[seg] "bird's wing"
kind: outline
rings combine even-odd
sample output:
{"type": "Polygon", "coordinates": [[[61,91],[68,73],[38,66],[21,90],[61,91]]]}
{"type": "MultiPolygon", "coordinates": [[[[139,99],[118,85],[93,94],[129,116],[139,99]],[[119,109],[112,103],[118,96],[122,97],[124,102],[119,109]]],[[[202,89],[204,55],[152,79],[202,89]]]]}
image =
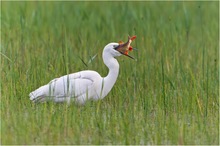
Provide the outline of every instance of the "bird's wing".
{"type": "Polygon", "coordinates": [[[54,96],[61,96],[59,97],[67,96],[71,96],[78,97],[82,95],[87,93],[90,97],[92,93],[91,89],[92,91],[95,87],[95,82],[100,76],[97,72],[91,71],[82,71],[80,72],[63,76],[57,79],[52,80],[49,84],[51,84],[51,86],[54,91],[54,96]]]}
{"type": "Polygon", "coordinates": [[[82,71],[80,72],[79,72],[63,76],[59,78],[56,78],[52,80],[47,84],[30,93],[30,100],[36,102],[40,101],[41,102],[48,100],[60,101],[65,101],[63,100],[67,97],[78,97],[82,95],[87,95],[87,93],[89,97],[93,96],[96,92],[95,93],[97,83],[95,83],[101,79],[101,77],[97,72],[93,71],[82,71]]]}

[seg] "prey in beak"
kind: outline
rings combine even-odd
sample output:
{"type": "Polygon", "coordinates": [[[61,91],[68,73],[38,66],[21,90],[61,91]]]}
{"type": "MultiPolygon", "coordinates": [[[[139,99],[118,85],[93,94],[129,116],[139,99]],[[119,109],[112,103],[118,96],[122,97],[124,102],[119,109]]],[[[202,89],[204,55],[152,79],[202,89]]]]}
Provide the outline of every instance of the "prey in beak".
{"type": "Polygon", "coordinates": [[[128,54],[130,50],[131,52],[133,49],[131,45],[130,45],[133,40],[136,39],[136,36],[131,36],[133,37],[128,36],[128,41],[125,43],[121,41],[120,41],[118,46],[114,48],[116,49],[114,50],[116,50],[122,54],[131,58],[134,59],[133,57],[128,54]]]}

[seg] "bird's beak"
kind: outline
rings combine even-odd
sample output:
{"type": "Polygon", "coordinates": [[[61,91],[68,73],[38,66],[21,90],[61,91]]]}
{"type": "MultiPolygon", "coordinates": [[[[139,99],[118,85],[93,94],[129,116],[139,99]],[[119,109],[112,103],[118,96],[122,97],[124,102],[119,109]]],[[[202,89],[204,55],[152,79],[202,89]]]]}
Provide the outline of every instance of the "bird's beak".
{"type": "Polygon", "coordinates": [[[128,41],[126,43],[120,42],[119,41],[119,45],[114,49],[116,50],[122,54],[133,59],[135,59],[133,57],[128,54],[128,52],[133,50],[132,46],[130,45],[133,40],[136,39],[136,36],[131,36],[133,37],[128,36],[128,41]]]}

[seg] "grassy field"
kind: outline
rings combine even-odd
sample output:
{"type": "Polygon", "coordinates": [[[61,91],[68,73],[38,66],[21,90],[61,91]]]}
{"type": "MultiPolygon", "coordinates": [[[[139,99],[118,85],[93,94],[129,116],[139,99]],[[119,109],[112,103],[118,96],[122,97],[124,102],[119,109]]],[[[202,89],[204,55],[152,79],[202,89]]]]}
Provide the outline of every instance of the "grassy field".
{"type": "Polygon", "coordinates": [[[219,7],[219,2],[1,2],[1,88],[1,144],[169,144],[219,144],[219,7]],[[110,42],[127,41],[127,35],[137,35],[137,39],[131,45],[139,50],[129,53],[138,60],[134,61],[126,57],[119,57],[120,73],[117,81],[111,92],[103,100],[96,102],[87,102],[85,106],[81,107],[73,105],[49,103],[41,104],[34,104],[29,101],[29,93],[40,86],[46,84],[52,79],[66,74],[88,69],[97,71],[104,77],[109,72],[103,63],[101,54],[104,46],[110,42]],[[90,61],[92,57],[97,54],[94,60],[90,61]]]}

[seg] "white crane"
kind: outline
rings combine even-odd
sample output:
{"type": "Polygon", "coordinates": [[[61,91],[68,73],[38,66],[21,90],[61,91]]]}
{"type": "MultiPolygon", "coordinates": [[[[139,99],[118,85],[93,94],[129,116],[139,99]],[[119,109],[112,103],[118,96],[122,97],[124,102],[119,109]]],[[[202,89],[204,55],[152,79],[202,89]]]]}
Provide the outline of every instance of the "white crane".
{"type": "Polygon", "coordinates": [[[119,73],[119,64],[115,57],[125,55],[131,58],[133,58],[128,55],[128,51],[132,50],[131,42],[137,37],[135,36],[131,37],[128,37],[128,41],[125,43],[121,42],[117,43],[110,43],[105,46],[103,52],[102,56],[104,63],[109,69],[108,75],[105,77],[101,77],[97,72],[89,70],[82,71],[75,73],[66,75],[59,78],[54,79],[47,84],[37,89],[29,94],[30,100],[36,103],[37,102],[53,101],[56,102],[65,102],[70,103],[71,99],[74,99],[75,102],[82,105],[89,99],[95,100],[102,99],[109,93],[116,81],[119,73]]]}

